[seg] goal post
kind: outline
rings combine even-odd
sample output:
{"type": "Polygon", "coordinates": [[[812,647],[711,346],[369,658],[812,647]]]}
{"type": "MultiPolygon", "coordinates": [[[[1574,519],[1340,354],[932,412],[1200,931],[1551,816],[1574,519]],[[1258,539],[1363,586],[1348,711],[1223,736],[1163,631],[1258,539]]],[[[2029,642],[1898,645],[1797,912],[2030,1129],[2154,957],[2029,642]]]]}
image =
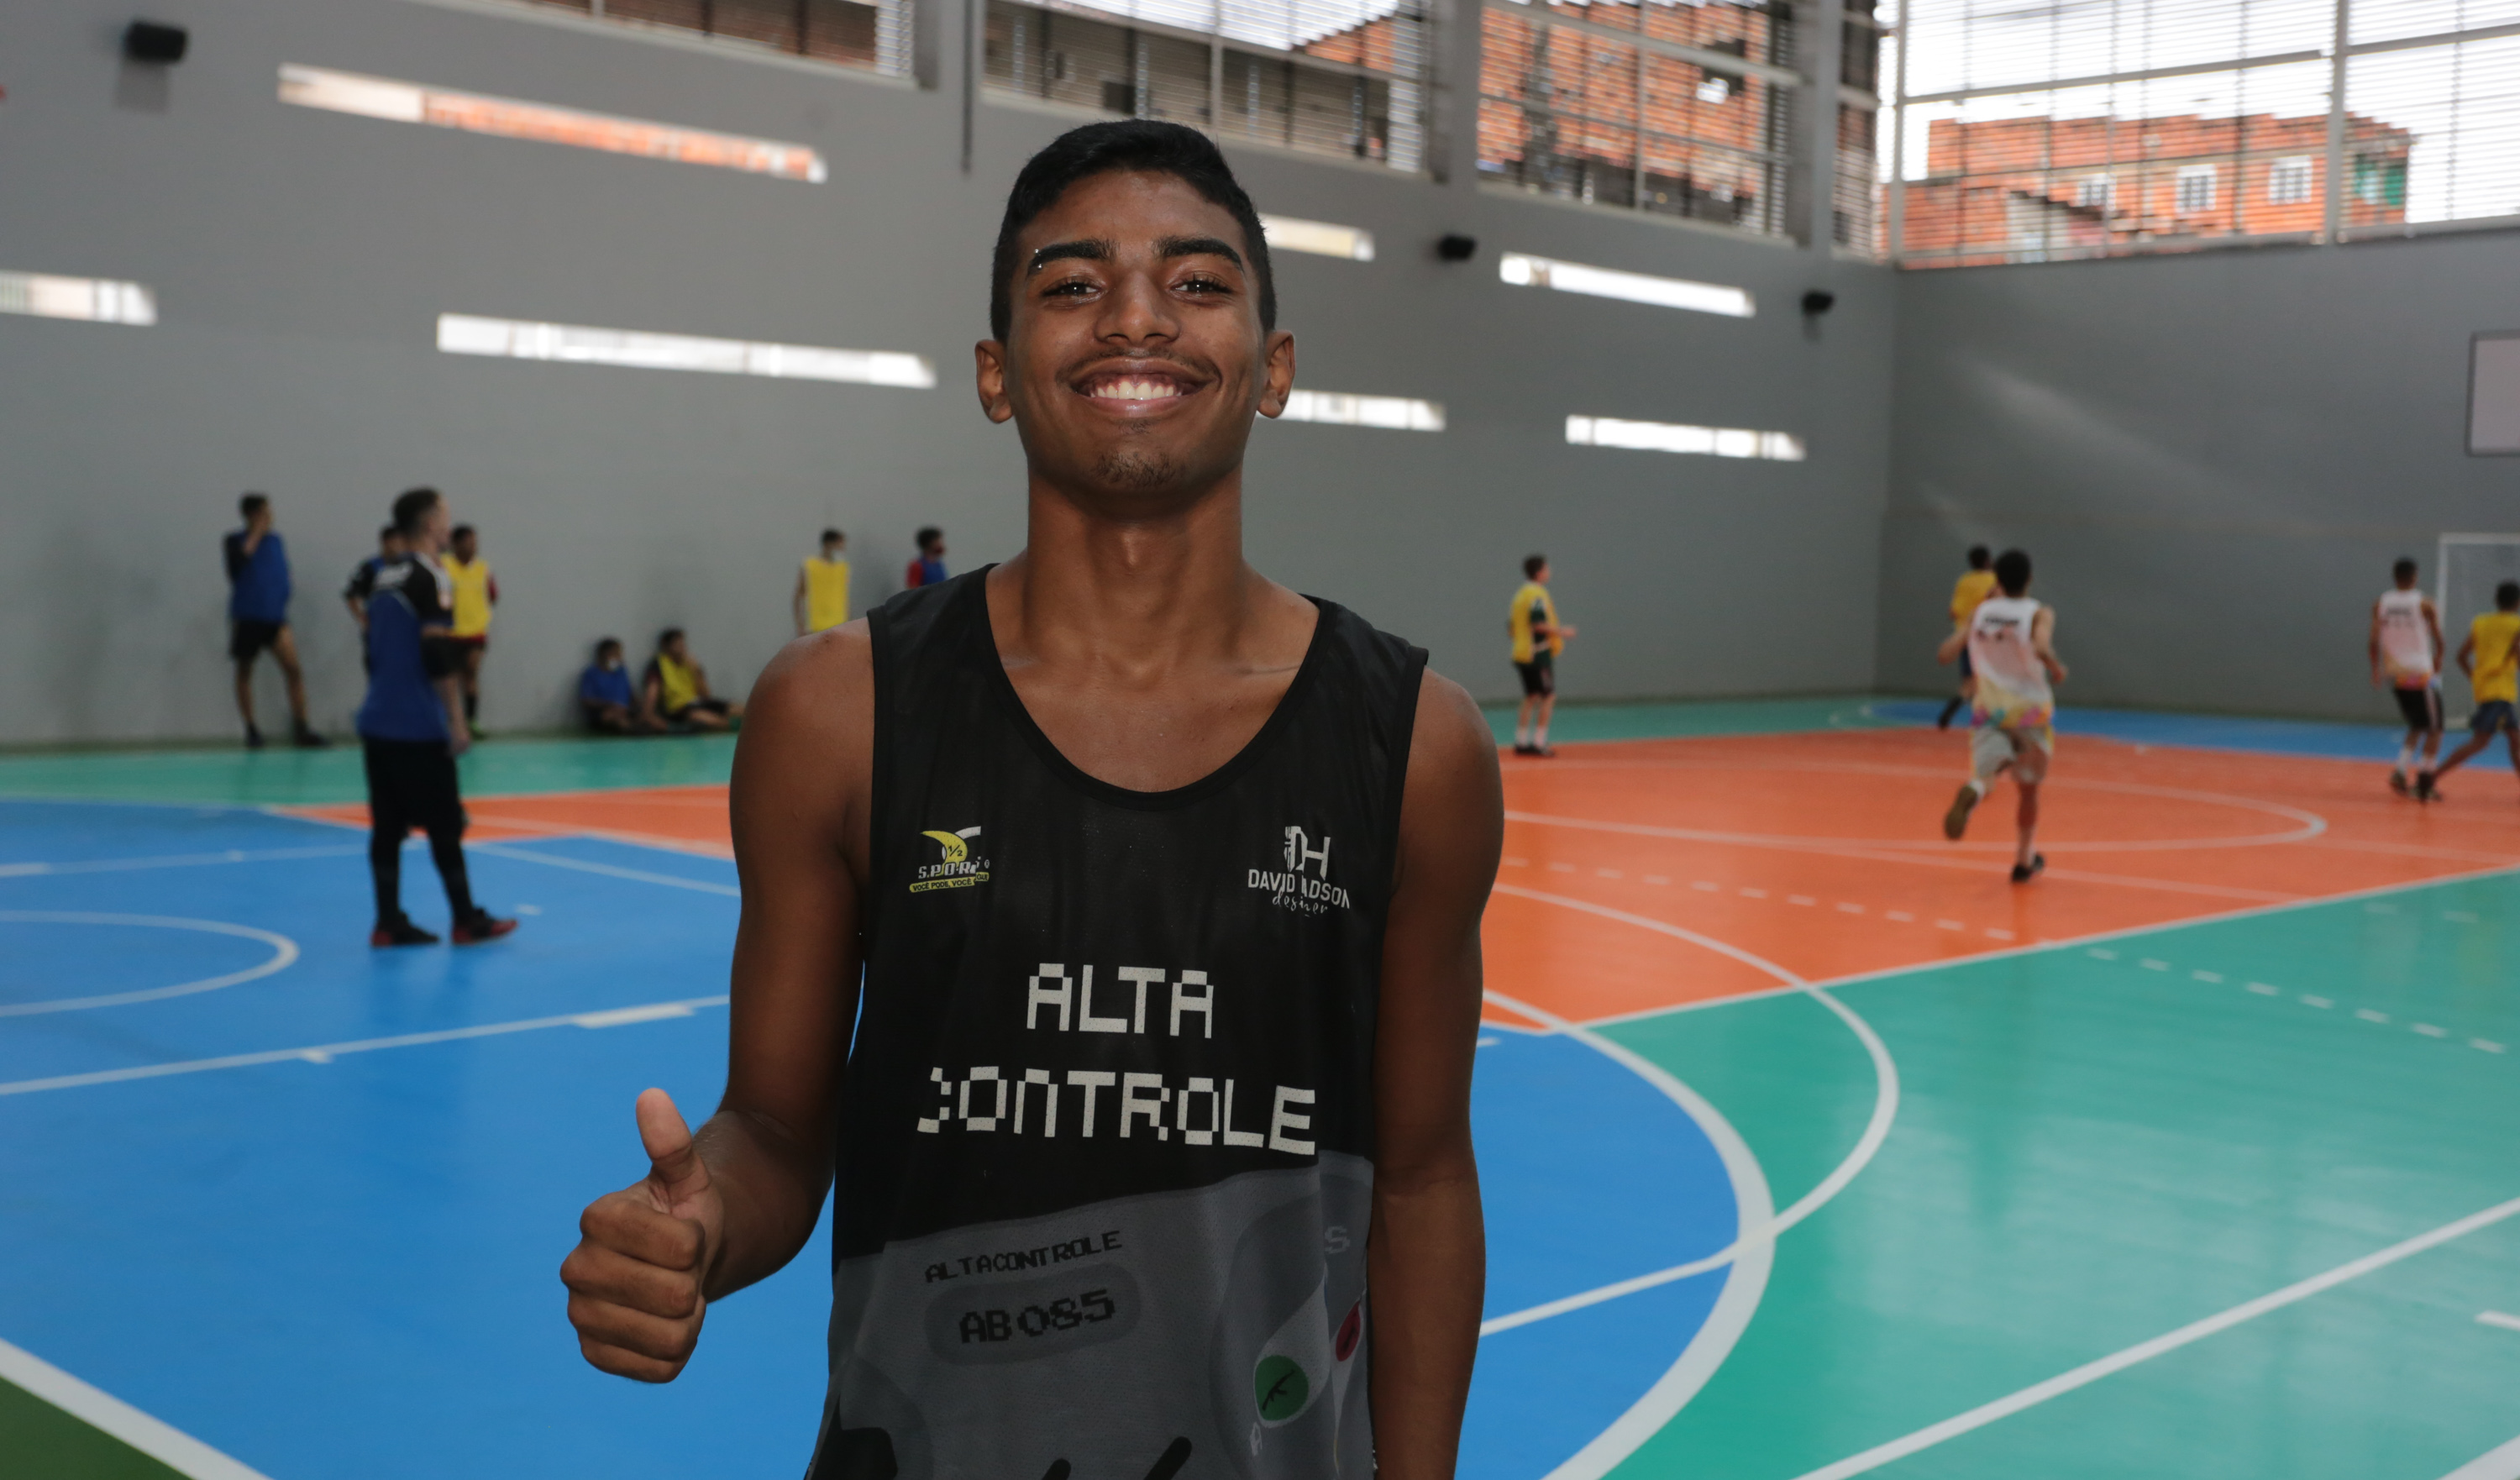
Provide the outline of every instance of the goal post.
{"type": "Polygon", "coordinates": [[[2446,650],[2443,664],[2446,677],[2455,674],[2454,654],[2465,639],[2471,619],[2495,608],[2495,591],[2502,581],[2520,581],[2520,533],[2446,533],[2439,537],[2436,570],[2436,604],[2441,619],[2446,650]]]}

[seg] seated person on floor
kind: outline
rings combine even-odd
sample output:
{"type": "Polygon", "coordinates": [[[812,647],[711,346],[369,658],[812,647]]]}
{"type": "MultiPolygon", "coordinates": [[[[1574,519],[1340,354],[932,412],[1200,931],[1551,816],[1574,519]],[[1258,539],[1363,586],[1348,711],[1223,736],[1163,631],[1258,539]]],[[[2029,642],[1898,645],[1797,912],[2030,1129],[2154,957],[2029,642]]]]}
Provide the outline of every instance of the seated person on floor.
{"type": "Polygon", "coordinates": [[[662,725],[652,723],[642,709],[633,681],[627,671],[623,646],[617,639],[608,637],[598,642],[590,665],[582,671],[578,687],[580,712],[589,729],[600,733],[628,735],[657,733],[662,725]]]}
{"type": "Polygon", "coordinates": [[[743,717],[742,704],[710,695],[704,668],[691,656],[683,629],[667,628],[659,635],[656,651],[645,671],[641,691],[641,714],[652,722],[681,731],[721,731],[736,727],[743,717]]]}

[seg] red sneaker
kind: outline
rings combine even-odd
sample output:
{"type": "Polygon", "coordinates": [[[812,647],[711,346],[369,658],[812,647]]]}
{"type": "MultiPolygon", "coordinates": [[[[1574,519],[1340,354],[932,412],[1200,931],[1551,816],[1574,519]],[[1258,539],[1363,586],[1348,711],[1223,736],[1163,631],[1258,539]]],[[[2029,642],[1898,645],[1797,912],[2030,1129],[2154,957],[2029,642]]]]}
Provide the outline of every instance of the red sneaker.
{"type": "Polygon", "coordinates": [[[518,928],[517,919],[493,918],[486,910],[476,910],[469,919],[456,922],[451,928],[452,943],[459,946],[479,944],[505,936],[518,928]]]}
{"type": "Polygon", "coordinates": [[[440,937],[416,925],[405,917],[391,921],[380,921],[372,931],[370,942],[373,948],[389,948],[438,944],[440,937]]]}

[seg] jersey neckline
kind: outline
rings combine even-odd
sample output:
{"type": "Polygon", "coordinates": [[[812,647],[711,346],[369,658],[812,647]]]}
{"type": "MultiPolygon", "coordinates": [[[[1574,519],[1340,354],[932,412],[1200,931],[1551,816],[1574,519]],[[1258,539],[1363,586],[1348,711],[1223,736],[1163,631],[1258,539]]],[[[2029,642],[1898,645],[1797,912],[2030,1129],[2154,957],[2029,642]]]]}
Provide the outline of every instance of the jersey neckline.
{"type": "Polygon", "coordinates": [[[1311,686],[1327,649],[1333,605],[1320,598],[1305,597],[1316,608],[1316,624],[1296,673],[1263,724],[1236,753],[1211,772],[1181,786],[1159,791],[1137,790],[1111,784],[1083,771],[1062,752],[1034,720],[1012,682],[997,645],[987,604],[986,581],[994,562],[972,572],[966,600],[973,605],[974,646],[985,664],[988,686],[1011,715],[1023,740],[1055,774],[1084,794],[1114,805],[1142,810],[1162,810],[1192,803],[1226,787],[1259,761],[1288,722],[1311,686]]]}

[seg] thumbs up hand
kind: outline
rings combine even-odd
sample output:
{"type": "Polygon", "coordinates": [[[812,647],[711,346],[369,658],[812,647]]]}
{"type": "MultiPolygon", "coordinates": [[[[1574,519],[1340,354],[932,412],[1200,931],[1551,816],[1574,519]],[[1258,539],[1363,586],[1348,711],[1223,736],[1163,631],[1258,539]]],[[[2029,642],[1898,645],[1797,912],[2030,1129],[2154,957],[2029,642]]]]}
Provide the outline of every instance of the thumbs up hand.
{"type": "Polygon", "coordinates": [[[581,1218],[581,1240],[562,1265],[561,1278],[571,1292],[566,1308],[586,1360],[599,1369],[644,1381],[665,1383],[679,1374],[695,1348],[704,1316],[706,1280],[722,1240],[724,1206],[686,1123],[665,1091],[650,1088],[635,1103],[640,1135],[652,1166],[645,1179],[589,1205],[581,1218]]]}

